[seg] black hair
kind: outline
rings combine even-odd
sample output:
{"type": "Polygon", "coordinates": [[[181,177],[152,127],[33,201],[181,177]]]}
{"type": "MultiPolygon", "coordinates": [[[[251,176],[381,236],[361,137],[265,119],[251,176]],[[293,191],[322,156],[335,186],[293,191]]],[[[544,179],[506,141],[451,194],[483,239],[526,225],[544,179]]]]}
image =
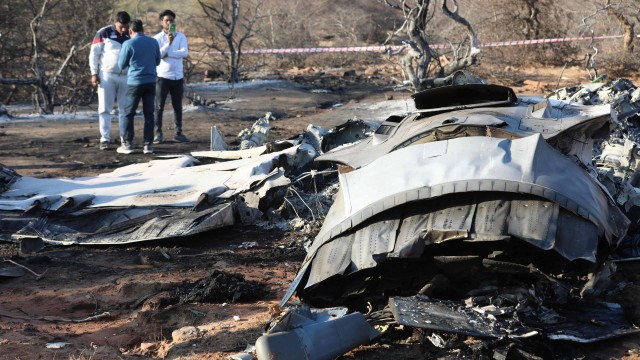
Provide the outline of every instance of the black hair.
{"type": "Polygon", "coordinates": [[[174,12],[170,10],[166,9],[168,10],[164,10],[159,16],[159,19],[163,19],[166,16],[171,16],[174,20],[176,17],[176,16],[174,12]]]}
{"type": "Polygon", "coordinates": [[[136,33],[142,32],[144,31],[143,24],[142,20],[138,19],[135,19],[131,21],[130,26],[130,30],[136,33]]]}
{"type": "Polygon", "coordinates": [[[115,21],[125,25],[129,24],[131,20],[130,15],[125,11],[120,11],[122,12],[118,12],[116,15],[115,21]]]}

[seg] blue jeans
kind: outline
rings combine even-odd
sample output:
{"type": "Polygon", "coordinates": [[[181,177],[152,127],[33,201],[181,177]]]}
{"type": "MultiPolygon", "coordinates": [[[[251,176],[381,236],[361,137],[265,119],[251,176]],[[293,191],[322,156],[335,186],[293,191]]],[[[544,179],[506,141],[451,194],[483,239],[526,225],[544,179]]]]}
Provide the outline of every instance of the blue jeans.
{"type": "Polygon", "coordinates": [[[175,80],[166,79],[159,76],[156,85],[156,122],[155,124],[156,134],[162,134],[163,113],[167,96],[170,93],[172,106],[174,111],[174,122],[176,135],[182,134],[182,101],[184,90],[183,79],[175,80]]]}
{"type": "Polygon", "coordinates": [[[149,84],[134,85],[128,84],[127,88],[125,112],[126,112],[123,137],[125,142],[131,144],[134,137],[134,116],[141,98],[143,103],[144,125],[143,135],[144,145],[152,144],[153,140],[154,117],[155,87],[155,83],[147,83],[149,84]]]}

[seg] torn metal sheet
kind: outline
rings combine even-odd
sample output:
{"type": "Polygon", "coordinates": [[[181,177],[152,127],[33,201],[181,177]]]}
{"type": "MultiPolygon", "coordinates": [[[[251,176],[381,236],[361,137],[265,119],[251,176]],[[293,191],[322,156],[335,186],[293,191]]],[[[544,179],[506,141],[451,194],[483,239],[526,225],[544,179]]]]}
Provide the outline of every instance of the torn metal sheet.
{"type": "MultiPolygon", "coordinates": [[[[146,208],[98,209],[86,210],[66,215],[62,218],[56,217],[41,217],[34,219],[12,235],[12,239],[21,241],[26,238],[40,238],[47,244],[60,245],[116,245],[170,238],[182,237],[233,225],[236,220],[236,213],[234,203],[226,203],[201,211],[194,211],[190,209],[174,208],[146,208]]],[[[11,221],[6,218],[0,218],[0,224],[11,221]]]]}
{"type": "MultiPolygon", "coordinates": [[[[512,139],[539,134],[566,155],[577,155],[584,164],[590,164],[593,139],[607,137],[611,111],[609,105],[587,106],[555,100],[549,100],[541,98],[517,98],[506,96],[504,101],[494,104],[483,100],[473,106],[473,101],[463,107],[481,106],[462,110],[453,106],[438,108],[429,113],[416,112],[406,117],[391,117],[380,126],[374,135],[353,146],[343,149],[337,149],[319,157],[316,161],[328,161],[346,165],[358,169],[389,153],[411,145],[444,140],[465,136],[485,136],[512,139]]],[[[430,89],[420,94],[420,98],[429,99],[443,97],[439,94],[444,92],[455,101],[461,100],[458,94],[465,92],[465,86],[430,89]]],[[[481,93],[480,89],[489,85],[467,85],[477,87],[476,92],[481,93]]]]}
{"type": "Polygon", "coordinates": [[[18,177],[6,192],[0,194],[0,210],[26,210],[33,206],[41,210],[60,211],[76,210],[82,208],[145,206],[161,206],[192,207],[197,203],[201,194],[221,194],[221,186],[235,193],[246,191],[255,184],[264,180],[280,163],[293,164],[298,155],[298,147],[291,147],[279,152],[270,153],[253,158],[206,165],[194,166],[196,159],[185,155],[174,159],[154,160],[147,163],[129,165],[98,176],[67,179],[43,179],[28,177],[18,177]]]}
{"type": "Polygon", "coordinates": [[[402,325],[439,331],[450,332],[482,338],[499,338],[507,336],[516,337],[525,335],[531,336],[532,332],[536,333],[534,329],[526,327],[508,315],[503,318],[490,317],[460,303],[451,301],[431,300],[427,297],[421,295],[406,298],[394,297],[389,299],[390,310],[398,323],[402,325]]]}
{"type": "Polygon", "coordinates": [[[244,192],[243,197],[246,203],[251,207],[265,211],[270,208],[277,208],[281,206],[284,201],[284,197],[291,182],[285,175],[285,171],[281,168],[275,170],[270,174],[263,181],[252,186],[252,190],[244,192]]]}
{"type": "Polygon", "coordinates": [[[5,167],[0,163],[0,194],[7,190],[16,180],[20,178],[20,175],[16,173],[13,169],[5,167]]]}
{"type": "Polygon", "coordinates": [[[589,343],[626,336],[626,335],[639,333],[640,329],[629,321],[622,307],[618,304],[612,303],[596,302],[594,303],[587,303],[571,304],[568,306],[554,308],[561,320],[557,322],[542,324],[534,319],[523,317],[522,321],[533,326],[541,326],[545,336],[553,340],[563,340],[581,343],[589,343]]]}
{"type": "Polygon", "coordinates": [[[25,270],[19,267],[11,265],[0,265],[0,278],[12,278],[21,277],[25,275],[25,270]]]}
{"type": "Polygon", "coordinates": [[[372,135],[378,128],[380,124],[376,122],[367,121],[355,119],[356,120],[348,120],[347,122],[332,129],[323,134],[320,148],[324,153],[338,147],[352,144],[358,142],[372,135]]]}
{"type": "Polygon", "coordinates": [[[154,160],[147,163],[129,165],[98,176],[67,179],[63,178],[57,179],[22,177],[13,183],[9,189],[0,195],[0,210],[25,210],[38,200],[41,209],[54,210],[65,207],[65,203],[83,204],[88,208],[142,206],[175,206],[182,207],[193,206],[199,195],[208,191],[232,177],[232,172],[210,171],[203,173],[204,168],[191,166],[196,159],[186,156],[174,159],[154,160]],[[56,200],[43,204],[43,198],[56,200]]]}
{"type": "Polygon", "coordinates": [[[530,311],[518,311],[512,307],[501,307],[489,306],[482,308],[469,306],[460,302],[430,299],[419,295],[411,297],[393,297],[389,299],[390,308],[397,322],[402,325],[460,334],[482,338],[496,338],[507,337],[516,338],[529,337],[538,333],[552,340],[563,340],[583,343],[587,343],[616,338],[640,332],[640,329],[628,321],[621,306],[614,303],[574,303],[567,306],[554,307],[555,320],[545,319],[543,313],[534,314],[530,311]]]}
{"type": "Polygon", "coordinates": [[[13,239],[39,238],[50,244],[119,244],[185,236],[234,224],[237,212],[233,202],[216,205],[227,190],[237,194],[249,190],[269,177],[280,161],[288,162],[297,156],[296,148],[288,148],[281,152],[266,154],[256,158],[209,165],[191,166],[196,159],[189,157],[152,161],[148,163],[131,165],[100,176],[71,179],[41,179],[22,177],[16,179],[8,190],[0,195],[0,235],[4,240],[13,239]]]}
{"type": "Polygon", "coordinates": [[[230,150],[222,151],[218,150],[202,151],[195,151],[191,152],[191,156],[197,157],[210,158],[224,160],[237,160],[242,159],[253,158],[263,154],[267,151],[266,145],[261,146],[248,149],[240,150],[230,150]]]}
{"type": "Polygon", "coordinates": [[[224,138],[217,128],[217,126],[213,126],[212,128],[211,126],[210,145],[210,150],[213,151],[227,151],[228,149],[228,145],[225,141],[224,138]]]}

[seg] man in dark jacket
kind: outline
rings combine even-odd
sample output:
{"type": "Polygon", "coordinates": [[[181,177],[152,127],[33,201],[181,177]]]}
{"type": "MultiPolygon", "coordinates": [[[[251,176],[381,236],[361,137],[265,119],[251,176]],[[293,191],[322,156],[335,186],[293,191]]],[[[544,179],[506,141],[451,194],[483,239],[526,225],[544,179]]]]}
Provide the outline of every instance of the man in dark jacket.
{"type": "Polygon", "coordinates": [[[123,68],[128,68],[126,103],[125,130],[123,136],[124,140],[121,146],[117,149],[117,153],[129,154],[133,152],[132,142],[134,135],[134,118],[137,107],[141,99],[143,104],[144,124],[144,154],[153,154],[154,109],[155,95],[155,86],[157,78],[156,68],[160,63],[160,52],[158,43],[154,38],[145,36],[142,21],[137,19],[131,22],[129,30],[131,39],[123,44],[118,61],[118,67],[123,68]]]}

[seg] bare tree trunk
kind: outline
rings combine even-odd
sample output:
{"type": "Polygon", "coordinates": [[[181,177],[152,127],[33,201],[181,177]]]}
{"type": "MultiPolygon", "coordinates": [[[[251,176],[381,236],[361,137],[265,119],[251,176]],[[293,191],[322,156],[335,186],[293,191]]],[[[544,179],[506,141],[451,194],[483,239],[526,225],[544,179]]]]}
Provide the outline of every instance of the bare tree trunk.
{"type": "Polygon", "coordinates": [[[445,76],[454,72],[468,67],[476,63],[477,56],[480,51],[478,44],[479,42],[477,36],[470,23],[458,13],[458,5],[457,0],[453,0],[454,7],[452,12],[447,5],[447,0],[444,0],[442,4],[442,10],[445,15],[455,21],[466,27],[468,32],[468,36],[470,44],[467,52],[464,57],[457,56],[457,50],[456,53],[455,59],[444,67],[442,76],[445,76]]]}
{"type": "Polygon", "coordinates": [[[208,46],[213,49],[220,51],[225,58],[227,65],[229,75],[228,80],[231,86],[239,81],[242,56],[242,47],[245,40],[252,36],[253,26],[258,19],[260,6],[263,2],[258,2],[253,12],[245,15],[241,18],[240,5],[240,0],[219,0],[217,5],[212,5],[203,0],[197,0],[205,13],[206,17],[212,20],[218,34],[211,34],[213,41],[208,46]],[[226,46],[220,46],[215,41],[215,37],[222,35],[226,46]],[[240,25],[245,32],[240,35],[237,30],[240,25]],[[230,14],[227,13],[227,8],[230,8],[230,14]]]}
{"type": "Polygon", "coordinates": [[[229,61],[229,70],[230,76],[229,81],[232,85],[239,81],[239,69],[238,67],[240,54],[236,50],[233,38],[239,15],[240,5],[239,0],[231,0],[232,13],[231,17],[231,21],[228,33],[225,36],[229,50],[230,54],[229,61]]]}
{"type": "Polygon", "coordinates": [[[605,4],[608,8],[608,12],[617,19],[620,24],[624,27],[625,31],[623,39],[623,48],[626,53],[632,53],[634,49],[635,29],[635,24],[628,19],[620,10],[610,5],[610,0],[606,0],[605,4]]]}
{"type": "MultiPolygon", "coordinates": [[[[30,23],[30,28],[32,35],[33,56],[32,59],[32,69],[38,81],[37,85],[37,90],[41,97],[44,104],[40,104],[40,101],[36,101],[41,113],[52,113],[52,106],[48,103],[48,99],[50,99],[50,93],[47,87],[45,73],[39,66],[39,51],[37,34],[49,0],[45,0],[39,13],[34,17],[30,23]]],[[[37,94],[33,95],[37,97],[37,94]]]]}
{"type": "Polygon", "coordinates": [[[391,33],[385,42],[386,45],[393,37],[404,31],[409,36],[409,41],[405,41],[405,46],[408,51],[402,58],[401,63],[403,74],[407,77],[414,91],[420,91],[434,83],[432,79],[428,79],[431,63],[435,61],[440,68],[436,76],[443,77],[474,64],[479,53],[477,36],[470,23],[458,13],[458,4],[457,0],[443,0],[441,8],[443,14],[458,23],[466,27],[468,34],[467,51],[465,55],[460,54],[463,43],[453,49],[454,58],[447,66],[442,66],[437,60],[437,55],[429,46],[428,25],[435,13],[435,3],[430,0],[415,0],[412,6],[407,5],[407,0],[400,0],[396,2],[389,0],[380,0],[386,5],[403,12],[404,22],[398,29],[391,33]],[[448,1],[453,1],[453,10],[449,9],[448,1]],[[432,13],[430,13],[430,6],[432,6],[432,13]]]}
{"type": "Polygon", "coordinates": [[[526,7],[528,12],[528,16],[525,20],[525,35],[529,38],[538,38],[540,30],[539,10],[536,5],[536,0],[522,0],[526,7]]]}

